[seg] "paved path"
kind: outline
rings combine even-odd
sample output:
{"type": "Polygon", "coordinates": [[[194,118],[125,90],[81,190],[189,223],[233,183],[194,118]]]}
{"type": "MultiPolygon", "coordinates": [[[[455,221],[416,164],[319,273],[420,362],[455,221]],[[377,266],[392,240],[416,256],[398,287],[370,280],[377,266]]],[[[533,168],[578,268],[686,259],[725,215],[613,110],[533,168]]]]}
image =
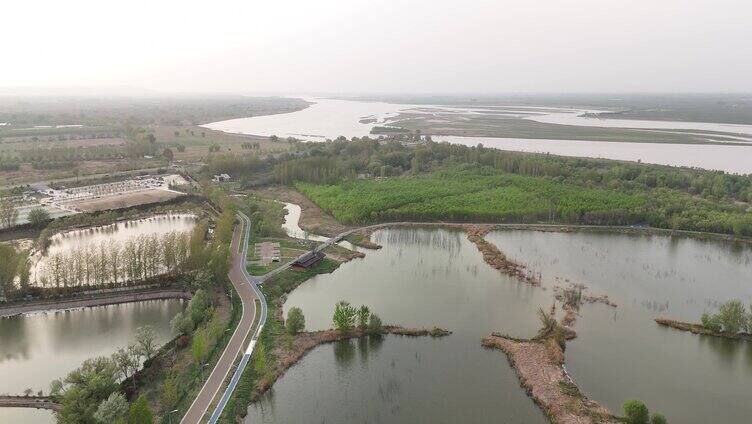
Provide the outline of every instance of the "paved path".
{"type": "Polygon", "coordinates": [[[203,422],[204,416],[222,387],[227,376],[232,368],[237,356],[246,349],[245,342],[252,328],[256,313],[257,289],[245,271],[250,221],[242,214],[241,219],[241,225],[236,225],[231,245],[232,261],[229,277],[241,300],[243,309],[241,318],[232,336],[220,358],[201,390],[181,421],[184,424],[197,424],[203,422]]]}

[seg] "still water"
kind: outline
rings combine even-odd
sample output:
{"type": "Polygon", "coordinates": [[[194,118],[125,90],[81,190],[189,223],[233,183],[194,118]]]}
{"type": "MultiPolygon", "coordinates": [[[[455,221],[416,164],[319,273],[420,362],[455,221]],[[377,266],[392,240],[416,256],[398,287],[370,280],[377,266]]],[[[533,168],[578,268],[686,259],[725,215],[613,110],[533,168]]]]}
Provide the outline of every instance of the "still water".
{"type": "Polygon", "coordinates": [[[532,336],[537,330],[536,308],[549,305],[549,293],[519,283],[486,266],[480,254],[461,231],[401,228],[382,230],[374,234],[374,240],[383,246],[381,250],[367,252],[366,258],[345,263],[335,273],[315,277],[304,283],[291,294],[284,307],[285,311],[294,306],[300,307],[305,315],[307,330],[331,329],[331,314],[336,301],[347,300],[356,305],[366,304],[386,322],[415,327],[439,326],[455,332],[451,336],[440,339],[387,336],[382,341],[365,339],[318,347],[286,373],[260,402],[250,406],[247,423],[373,422],[404,423],[427,422],[446,423],[467,422],[545,423],[544,416],[520,388],[516,376],[502,353],[482,348],[479,340],[491,331],[500,330],[523,336],[532,336]]]}
{"type": "Polygon", "coordinates": [[[752,404],[748,399],[752,386],[752,343],[699,336],[658,326],[652,319],[660,316],[696,322],[703,311],[715,312],[719,304],[731,299],[740,299],[746,306],[752,302],[752,252],[750,248],[723,242],[700,241],[688,238],[582,233],[557,233],[526,231],[497,231],[486,237],[516,260],[541,273],[545,286],[554,285],[556,277],[587,285],[594,294],[606,294],[619,305],[616,309],[599,304],[584,305],[575,327],[579,337],[568,344],[566,355],[567,368],[585,393],[618,412],[624,399],[641,398],[653,409],[664,413],[670,422],[696,424],[713,422],[724,423],[746,423],[752,415],[752,404]]]}
{"type": "Polygon", "coordinates": [[[39,282],[44,274],[45,266],[45,259],[57,253],[69,253],[75,250],[90,247],[97,247],[104,243],[114,242],[122,243],[143,235],[159,235],[174,232],[190,232],[196,224],[198,218],[192,214],[164,214],[141,219],[124,221],[104,226],[92,227],[55,234],[50,239],[50,244],[44,256],[38,257],[33,268],[32,278],[39,282]]]}
{"type": "MultiPolygon", "coordinates": [[[[311,233],[302,229],[299,225],[299,221],[301,216],[302,210],[299,205],[291,203],[284,203],[286,212],[282,226],[282,228],[289,237],[294,238],[319,242],[325,242],[329,240],[329,238],[311,233]]],[[[352,250],[359,250],[359,248],[348,241],[344,240],[337,243],[340,246],[352,250]]]]}
{"type": "MultiPolygon", "coordinates": [[[[168,322],[184,308],[184,300],[157,300],[66,311],[33,314],[0,319],[0,393],[21,394],[27,387],[36,392],[42,390],[48,394],[50,381],[61,378],[80,365],[86,359],[98,356],[108,356],[118,349],[133,342],[136,329],[141,326],[150,325],[155,329],[160,345],[172,337],[168,322]]],[[[0,408],[0,423],[49,423],[54,421],[51,413],[26,409],[0,408]]]]}
{"type": "Polygon", "coordinates": [[[749,248],[728,243],[659,236],[582,233],[553,233],[529,231],[497,231],[486,236],[510,256],[542,273],[544,288],[533,288],[506,277],[488,267],[464,233],[446,230],[393,228],[376,232],[373,239],[385,248],[367,252],[366,258],[344,264],[335,272],[308,280],[291,294],[283,309],[298,305],[304,312],[308,330],[331,328],[332,305],[342,298],[356,305],[366,304],[386,322],[412,326],[442,326],[455,332],[445,339],[385,337],[382,341],[360,340],[318,347],[284,375],[261,401],[250,406],[246,423],[355,422],[488,422],[531,423],[546,421],[524,393],[502,353],[481,348],[479,339],[493,330],[529,338],[537,330],[536,308],[551,306],[554,285],[567,281],[587,284],[592,294],[606,294],[619,305],[585,304],[575,326],[579,337],[568,344],[566,366],[585,393],[617,412],[626,398],[642,398],[653,410],[663,412],[672,423],[743,422],[752,414],[752,405],[746,400],[752,386],[752,344],[705,337],[659,327],[652,320],[658,316],[695,321],[704,310],[714,311],[720,303],[736,297],[748,305],[752,300],[752,253],[749,248]]]}

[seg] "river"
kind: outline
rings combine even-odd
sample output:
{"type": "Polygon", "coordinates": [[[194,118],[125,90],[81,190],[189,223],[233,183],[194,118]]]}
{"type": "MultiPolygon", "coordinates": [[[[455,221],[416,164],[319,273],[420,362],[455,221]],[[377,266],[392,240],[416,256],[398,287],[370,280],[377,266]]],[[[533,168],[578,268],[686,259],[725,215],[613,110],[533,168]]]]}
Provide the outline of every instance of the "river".
{"type": "MultiPolygon", "coordinates": [[[[481,142],[485,146],[509,150],[533,152],[546,152],[557,155],[602,158],[678,166],[688,166],[737,173],[752,173],[752,161],[738,159],[742,157],[752,157],[752,145],[741,146],[716,144],[701,145],[674,143],[642,143],[594,141],[446,136],[438,136],[434,139],[465,145],[475,145],[481,142]]],[[[303,97],[314,104],[305,109],[289,113],[236,119],[206,124],[207,128],[233,133],[251,134],[264,136],[275,135],[283,138],[292,137],[309,141],[322,141],[335,138],[341,135],[349,138],[370,135],[371,128],[376,125],[383,125],[386,119],[394,117],[402,111],[436,110],[475,114],[484,112],[486,108],[454,108],[441,106],[396,104],[303,97]]],[[[523,111],[520,117],[541,122],[564,125],[595,126],[619,128],[656,128],[666,131],[674,130],[689,131],[718,131],[743,141],[752,141],[752,125],[740,125],[670,121],[656,121],[588,118],[579,116],[581,110],[556,108],[503,106],[516,113],[523,111]]]]}
{"type": "MultiPolygon", "coordinates": [[[[27,388],[31,388],[35,393],[41,389],[47,395],[51,380],[63,377],[72,370],[80,366],[84,360],[98,356],[108,356],[118,349],[133,342],[136,328],[149,324],[155,329],[160,345],[172,337],[169,322],[176,313],[182,311],[185,302],[178,300],[160,300],[80,309],[76,310],[32,314],[0,319],[0,393],[21,394],[27,388]]],[[[17,408],[0,408],[0,423],[13,423],[45,424],[55,422],[52,412],[17,408]]]]}
{"type": "Polygon", "coordinates": [[[313,422],[494,422],[525,423],[546,422],[542,415],[525,395],[502,353],[481,348],[479,339],[493,330],[521,337],[532,337],[538,326],[535,310],[551,305],[554,284],[565,285],[564,280],[586,284],[593,295],[606,294],[619,305],[615,308],[600,304],[584,304],[575,327],[579,337],[567,345],[566,367],[585,393],[618,413],[624,400],[637,397],[675,423],[742,422],[752,414],[752,406],[746,399],[752,379],[752,349],[748,343],[704,337],[660,327],[652,321],[659,316],[695,321],[703,311],[715,311],[720,303],[736,297],[748,305],[752,299],[752,253],[749,248],[729,243],[676,237],[586,233],[556,233],[532,231],[496,231],[486,237],[510,256],[542,274],[543,288],[532,288],[489,268],[463,232],[439,229],[391,228],[375,232],[373,239],[384,248],[368,252],[365,259],[344,263],[335,273],[314,277],[292,292],[284,306],[285,312],[295,305],[304,311],[308,331],[330,328],[333,305],[344,298],[355,305],[366,304],[386,322],[412,326],[441,326],[455,332],[445,339],[412,339],[389,336],[380,341],[366,339],[318,347],[284,375],[261,401],[250,406],[246,423],[313,422]]]}

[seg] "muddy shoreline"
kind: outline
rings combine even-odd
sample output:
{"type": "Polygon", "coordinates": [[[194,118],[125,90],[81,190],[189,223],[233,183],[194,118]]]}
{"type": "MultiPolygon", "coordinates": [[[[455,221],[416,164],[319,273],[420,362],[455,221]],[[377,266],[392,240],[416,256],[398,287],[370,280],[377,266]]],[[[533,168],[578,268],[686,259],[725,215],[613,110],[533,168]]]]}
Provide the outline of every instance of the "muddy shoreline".
{"type": "Polygon", "coordinates": [[[66,298],[41,300],[37,301],[15,303],[10,305],[4,305],[0,306],[0,318],[30,313],[50,311],[59,311],[117,304],[152,300],[175,299],[190,299],[192,295],[191,291],[174,288],[158,288],[160,289],[133,290],[125,292],[100,294],[91,294],[83,296],[77,296],[66,298]]]}
{"type": "Polygon", "coordinates": [[[492,226],[485,226],[467,225],[463,227],[467,235],[468,240],[474,243],[483,256],[484,261],[491,267],[519,280],[533,286],[540,286],[541,282],[540,275],[537,275],[525,266],[508,259],[506,255],[493,244],[485,240],[485,236],[495,228],[492,226]]]}
{"type": "Polygon", "coordinates": [[[482,339],[482,345],[488,348],[498,349],[505,353],[510,364],[515,371],[520,381],[520,385],[553,423],[562,424],[576,424],[617,423],[622,422],[610,413],[606,408],[584,396],[563,367],[563,350],[558,353],[552,352],[553,340],[517,340],[496,334],[492,334],[482,339]]]}
{"type": "Polygon", "coordinates": [[[656,318],[655,321],[659,325],[683,331],[690,332],[694,334],[709,336],[730,339],[752,341],[752,334],[746,333],[736,333],[736,334],[725,332],[715,332],[704,327],[700,324],[694,323],[684,322],[663,318],[656,318]]]}

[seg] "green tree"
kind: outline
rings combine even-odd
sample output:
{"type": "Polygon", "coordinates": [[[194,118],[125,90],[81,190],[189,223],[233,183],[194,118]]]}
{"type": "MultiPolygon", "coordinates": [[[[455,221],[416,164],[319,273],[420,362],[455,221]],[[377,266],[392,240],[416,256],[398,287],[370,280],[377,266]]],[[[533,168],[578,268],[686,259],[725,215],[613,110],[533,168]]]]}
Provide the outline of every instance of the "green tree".
{"type": "Polygon", "coordinates": [[[157,351],[157,347],[156,334],[153,328],[149,324],[141,327],[137,328],[135,338],[138,352],[146,359],[153,357],[157,351]]]}
{"type": "Polygon", "coordinates": [[[703,327],[711,331],[718,332],[722,331],[722,325],[718,316],[716,315],[712,315],[707,313],[703,313],[701,317],[701,322],[703,327]]]}
{"type": "Polygon", "coordinates": [[[623,409],[625,417],[625,422],[628,424],[649,424],[649,412],[647,407],[642,401],[634,399],[626,401],[623,405],[623,409]]]}
{"type": "Polygon", "coordinates": [[[253,366],[256,373],[261,376],[265,375],[267,371],[267,363],[265,343],[260,339],[256,344],[254,353],[253,366]]]}
{"type": "Polygon", "coordinates": [[[357,312],[355,308],[345,301],[339,301],[335,306],[333,317],[333,324],[336,329],[342,332],[349,332],[353,327],[355,323],[355,318],[357,312]]]}
{"type": "Polygon", "coordinates": [[[293,307],[289,310],[286,322],[286,329],[289,334],[297,334],[304,330],[305,326],[305,319],[301,309],[298,307],[293,307]]]}
{"type": "Polygon", "coordinates": [[[204,362],[208,354],[209,343],[208,336],[206,330],[202,328],[194,332],[192,344],[191,348],[191,352],[194,360],[200,367],[204,362]]]}
{"type": "Polygon", "coordinates": [[[377,315],[372,313],[369,320],[368,327],[368,333],[374,335],[382,333],[383,328],[381,319],[377,315]]]}
{"type": "Polygon", "coordinates": [[[128,402],[123,394],[119,392],[113,392],[109,397],[100,403],[94,415],[95,420],[99,423],[104,424],[114,424],[121,420],[125,419],[127,416],[129,408],[128,402]]]}
{"type": "Polygon", "coordinates": [[[719,310],[718,316],[721,323],[723,325],[724,331],[735,334],[741,330],[746,328],[748,322],[745,308],[740,300],[731,300],[722,305],[719,310]]]}
{"type": "Polygon", "coordinates": [[[194,328],[194,324],[191,318],[190,314],[179,312],[173,318],[170,322],[170,326],[173,332],[179,334],[190,335],[194,328]]]}
{"type": "Polygon", "coordinates": [[[358,328],[363,329],[367,327],[369,320],[370,314],[370,310],[366,305],[362,305],[357,312],[357,322],[358,328]]]}
{"type": "Polygon", "coordinates": [[[105,357],[98,357],[87,360],[77,369],[67,375],[60,386],[56,387],[59,393],[58,397],[62,406],[58,414],[58,422],[66,424],[71,423],[95,423],[94,415],[102,401],[108,398],[118,387],[118,373],[117,368],[113,361],[105,357]]]}
{"type": "Polygon", "coordinates": [[[128,413],[128,417],[127,424],[153,424],[154,421],[152,412],[149,406],[146,398],[142,393],[137,399],[130,407],[128,413]]]}
{"type": "Polygon", "coordinates": [[[30,210],[28,214],[28,219],[31,225],[36,228],[42,228],[46,222],[50,220],[50,216],[49,212],[42,208],[37,207],[30,210]]]}
{"type": "Polygon", "coordinates": [[[176,373],[170,373],[166,378],[163,384],[160,398],[162,404],[165,409],[170,409],[174,408],[177,404],[179,400],[179,395],[178,386],[179,384],[176,373]]]}
{"type": "Polygon", "coordinates": [[[667,424],[667,420],[664,415],[657,413],[656,413],[652,415],[651,419],[650,424],[667,424]]]}

